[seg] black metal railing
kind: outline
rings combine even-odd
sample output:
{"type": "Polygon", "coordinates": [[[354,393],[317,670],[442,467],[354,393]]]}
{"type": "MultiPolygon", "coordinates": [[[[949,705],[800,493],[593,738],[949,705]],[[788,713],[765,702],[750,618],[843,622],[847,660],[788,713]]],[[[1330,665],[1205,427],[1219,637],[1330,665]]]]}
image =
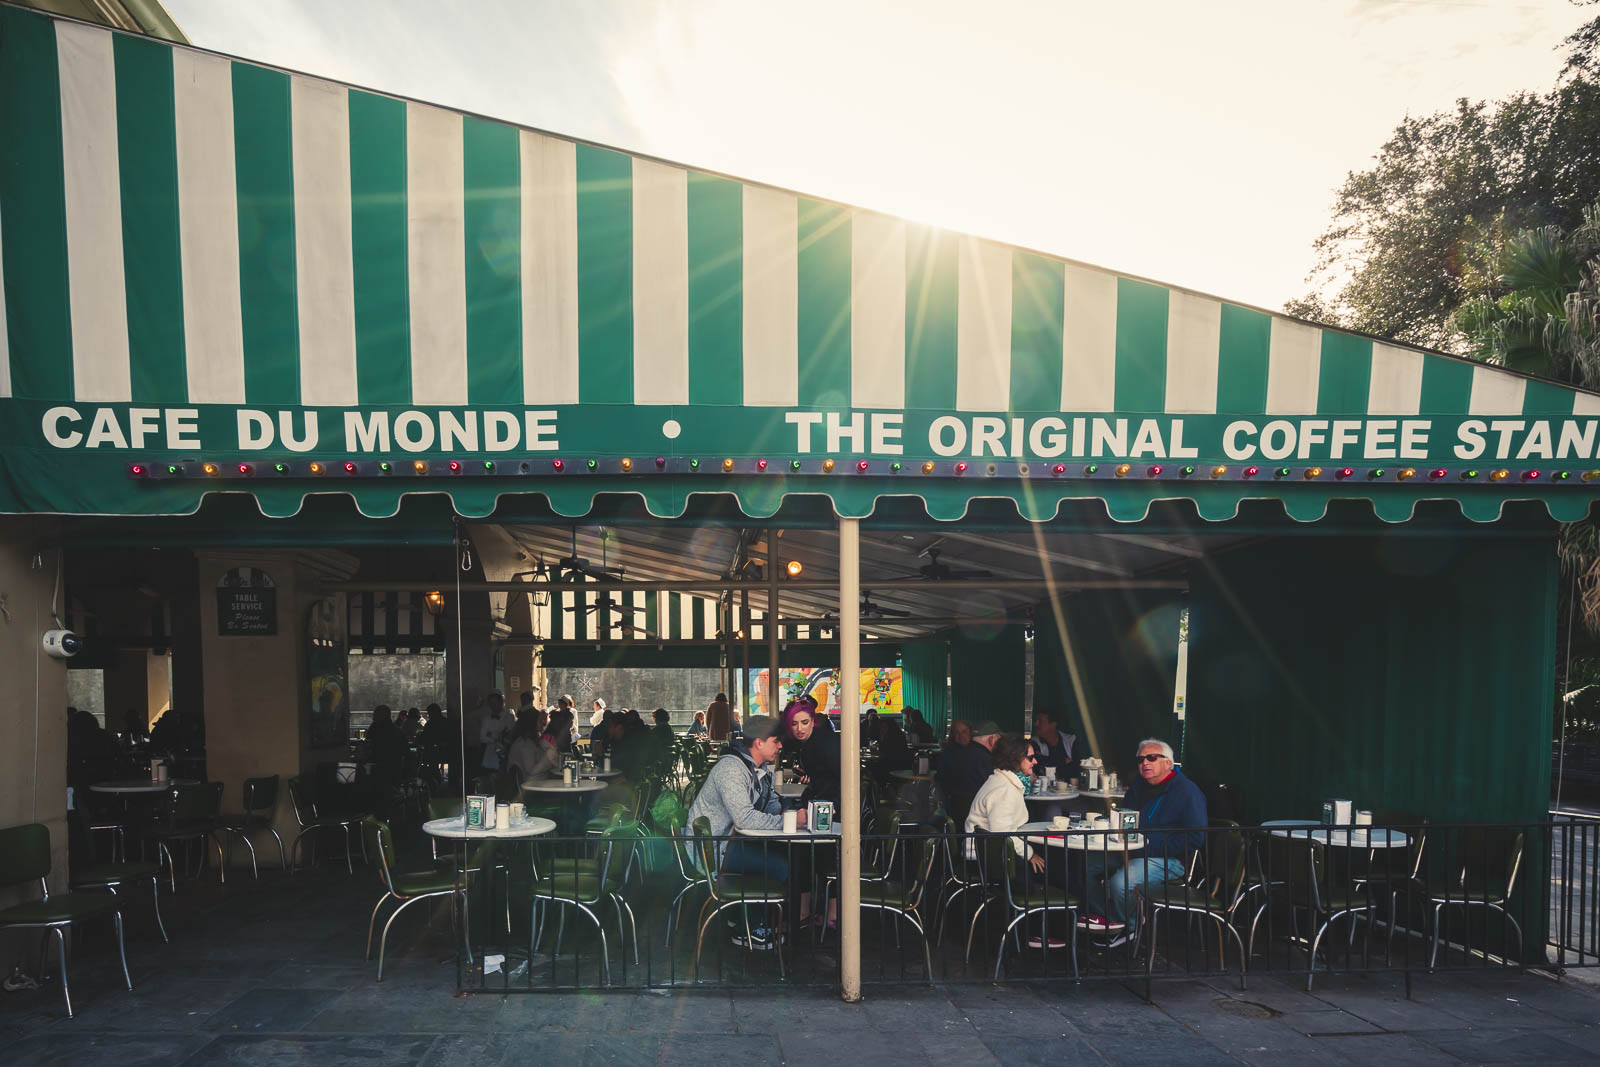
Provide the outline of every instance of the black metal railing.
{"type": "MultiPolygon", "coordinates": [[[[862,979],[867,983],[1156,979],[1265,973],[1306,977],[1335,972],[1594,966],[1600,959],[1596,918],[1600,911],[1600,819],[1554,818],[1547,822],[1509,825],[1415,823],[1383,826],[1224,826],[1126,835],[1088,829],[1021,830],[1009,835],[910,832],[862,837],[862,979]]],[[[648,836],[635,825],[597,834],[498,841],[491,856],[458,848],[456,861],[470,868],[466,931],[457,926],[460,990],[489,992],[791,984],[836,987],[840,981],[839,933],[828,914],[838,907],[838,837],[648,836]]]]}

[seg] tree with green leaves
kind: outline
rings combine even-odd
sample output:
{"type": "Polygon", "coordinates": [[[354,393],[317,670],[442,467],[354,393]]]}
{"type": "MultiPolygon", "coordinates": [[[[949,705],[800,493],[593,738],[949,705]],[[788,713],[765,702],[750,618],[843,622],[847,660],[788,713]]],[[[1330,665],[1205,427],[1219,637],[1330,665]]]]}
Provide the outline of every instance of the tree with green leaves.
{"type": "Polygon", "coordinates": [[[1551,227],[1570,234],[1583,224],[1583,211],[1600,196],[1600,26],[1598,17],[1566,40],[1569,57],[1550,93],[1520,93],[1500,102],[1459,101],[1454,111],[1404,119],[1379,151],[1371,168],[1349,174],[1336,195],[1331,224],[1316,241],[1311,293],[1284,306],[1292,314],[1434,348],[1462,348],[1458,309],[1480,297],[1497,295],[1503,249],[1518,232],[1551,227]]]}

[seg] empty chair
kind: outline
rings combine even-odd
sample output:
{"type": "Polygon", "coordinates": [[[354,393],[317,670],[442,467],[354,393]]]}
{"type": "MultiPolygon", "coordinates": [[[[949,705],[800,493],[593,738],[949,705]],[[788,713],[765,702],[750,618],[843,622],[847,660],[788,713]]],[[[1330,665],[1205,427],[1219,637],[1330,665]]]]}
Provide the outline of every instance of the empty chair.
{"type": "MultiPolygon", "coordinates": [[[[287,784],[292,807],[300,829],[290,849],[290,854],[294,859],[291,872],[298,867],[300,845],[308,836],[336,832],[342,836],[345,846],[347,870],[353,874],[353,863],[350,839],[352,831],[360,825],[361,819],[357,816],[337,816],[323,817],[301,778],[297,776],[289,779],[287,784]]],[[[362,845],[365,860],[366,856],[366,842],[363,836],[362,845]]]]}
{"type": "MultiPolygon", "coordinates": [[[[375,905],[370,919],[365,959],[370,960],[373,935],[378,915],[385,904],[393,901],[397,905],[384,924],[379,945],[377,981],[382,981],[388,934],[393,923],[406,908],[417,901],[447,896],[452,898],[452,929],[455,929],[455,906],[458,901],[462,904],[462,937],[466,936],[465,908],[466,872],[432,870],[413,873],[398,872],[390,827],[387,823],[373,816],[363,818],[363,834],[369,840],[370,853],[377,855],[379,879],[385,890],[375,905]]],[[[483,843],[485,848],[493,846],[491,841],[483,843]]]]}
{"type": "Polygon", "coordinates": [[[202,844],[201,865],[212,846],[217,849],[220,882],[226,882],[225,859],[222,846],[215,837],[216,825],[215,789],[208,784],[174,786],[169,792],[167,806],[164,817],[144,831],[145,840],[156,842],[158,863],[164,859],[168,868],[170,889],[176,892],[175,860],[171,847],[179,842],[188,844],[199,840],[202,844]]]}
{"type": "Polygon", "coordinates": [[[125,985],[130,992],[133,988],[126,961],[120,899],[113,895],[83,893],[49,894],[47,881],[51,868],[51,849],[48,829],[42,824],[34,823],[0,830],[0,889],[38,881],[41,892],[40,899],[0,909],[0,929],[37,930],[56,936],[62,989],[68,1017],[73,1017],[67,966],[66,930],[76,922],[109,915],[113,922],[125,985]]]}
{"type": "MultiPolygon", "coordinates": [[[[108,891],[115,897],[124,888],[134,886],[145,881],[150,882],[155,919],[163,942],[169,941],[159,906],[159,884],[160,864],[154,861],[138,861],[122,862],[118,860],[114,851],[112,861],[100,861],[96,855],[90,854],[83,862],[70,861],[69,888],[74,891],[108,891]]],[[[88,823],[88,814],[80,809],[76,809],[68,815],[88,823]]],[[[89,841],[91,853],[94,849],[91,837],[89,841]]]]}
{"type": "Polygon", "coordinates": [[[279,775],[245,779],[242,789],[243,813],[220,816],[217,821],[218,829],[225,834],[230,858],[233,838],[238,836],[248,849],[251,857],[253,875],[259,880],[256,852],[250,839],[250,832],[264,830],[274,837],[280,852],[280,868],[287,871],[288,867],[282,839],[271,824],[277,802],[279,775]]]}
{"type": "Polygon", "coordinates": [[[1225,948],[1229,936],[1239,950],[1241,989],[1245,988],[1248,960],[1244,942],[1231,920],[1244,896],[1248,849],[1246,840],[1235,823],[1213,820],[1213,827],[1228,826],[1226,830],[1213,829],[1207,834],[1203,865],[1200,861],[1202,853],[1197,851],[1185,880],[1165,883],[1150,882],[1141,890],[1150,914],[1146,977],[1153,973],[1159,920],[1168,913],[1204,917],[1217,925],[1219,966],[1225,967],[1225,948]]]}
{"type": "Polygon", "coordinates": [[[1525,832],[1502,828],[1468,828],[1460,832],[1460,862],[1446,889],[1429,892],[1428,898],[1432,908],[1432,935],[1430,941],[1429,970],[1435,966],[1441,938],[1441,920],[1446,908],[1482,909],[1498,912],[1515,930],[1519,958],[1523,947],[1521,926],[1510,913],[1509,901],[1519,874],[1525,840],[1525,832]]]}

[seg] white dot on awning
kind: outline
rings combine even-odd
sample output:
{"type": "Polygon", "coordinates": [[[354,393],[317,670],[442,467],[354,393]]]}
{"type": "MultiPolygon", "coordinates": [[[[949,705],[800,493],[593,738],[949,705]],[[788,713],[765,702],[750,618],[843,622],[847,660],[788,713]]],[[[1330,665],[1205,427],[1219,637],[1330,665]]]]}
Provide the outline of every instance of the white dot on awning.
{"type": "Polygon", "coordinates": [[[676,439],[681,433],[681,426],[677,420],[673,419],[668,419],[662,425],[661,431],[664,436],[670,440],[676,439]]]}

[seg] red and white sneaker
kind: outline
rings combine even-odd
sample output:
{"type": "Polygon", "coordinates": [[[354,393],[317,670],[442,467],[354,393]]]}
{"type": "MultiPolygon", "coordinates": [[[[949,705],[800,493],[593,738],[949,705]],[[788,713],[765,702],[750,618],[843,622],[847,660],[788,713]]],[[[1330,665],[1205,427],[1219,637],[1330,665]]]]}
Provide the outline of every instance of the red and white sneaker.
{"type": "Polygon", "coordinates": [[[1078,919],[1078,927],[1093,933],[1106,933],[1123,930],[1125,924],[1107,918],[1099,915],[1084,915],[1078,919]]]}
{"type": "MultiPolygon", "coordinates": [[[[1053,936],[1049,938],[1049,947],[1053,950],[1065,950],[1068,946],[1067,940],[1053,936]]],[[[1035,935],[1030,937],[1028,941],[1029,948],[1034,949],[1042,949],[1044,946],[1044,940],[1039,936],[1035,935]]]]}

